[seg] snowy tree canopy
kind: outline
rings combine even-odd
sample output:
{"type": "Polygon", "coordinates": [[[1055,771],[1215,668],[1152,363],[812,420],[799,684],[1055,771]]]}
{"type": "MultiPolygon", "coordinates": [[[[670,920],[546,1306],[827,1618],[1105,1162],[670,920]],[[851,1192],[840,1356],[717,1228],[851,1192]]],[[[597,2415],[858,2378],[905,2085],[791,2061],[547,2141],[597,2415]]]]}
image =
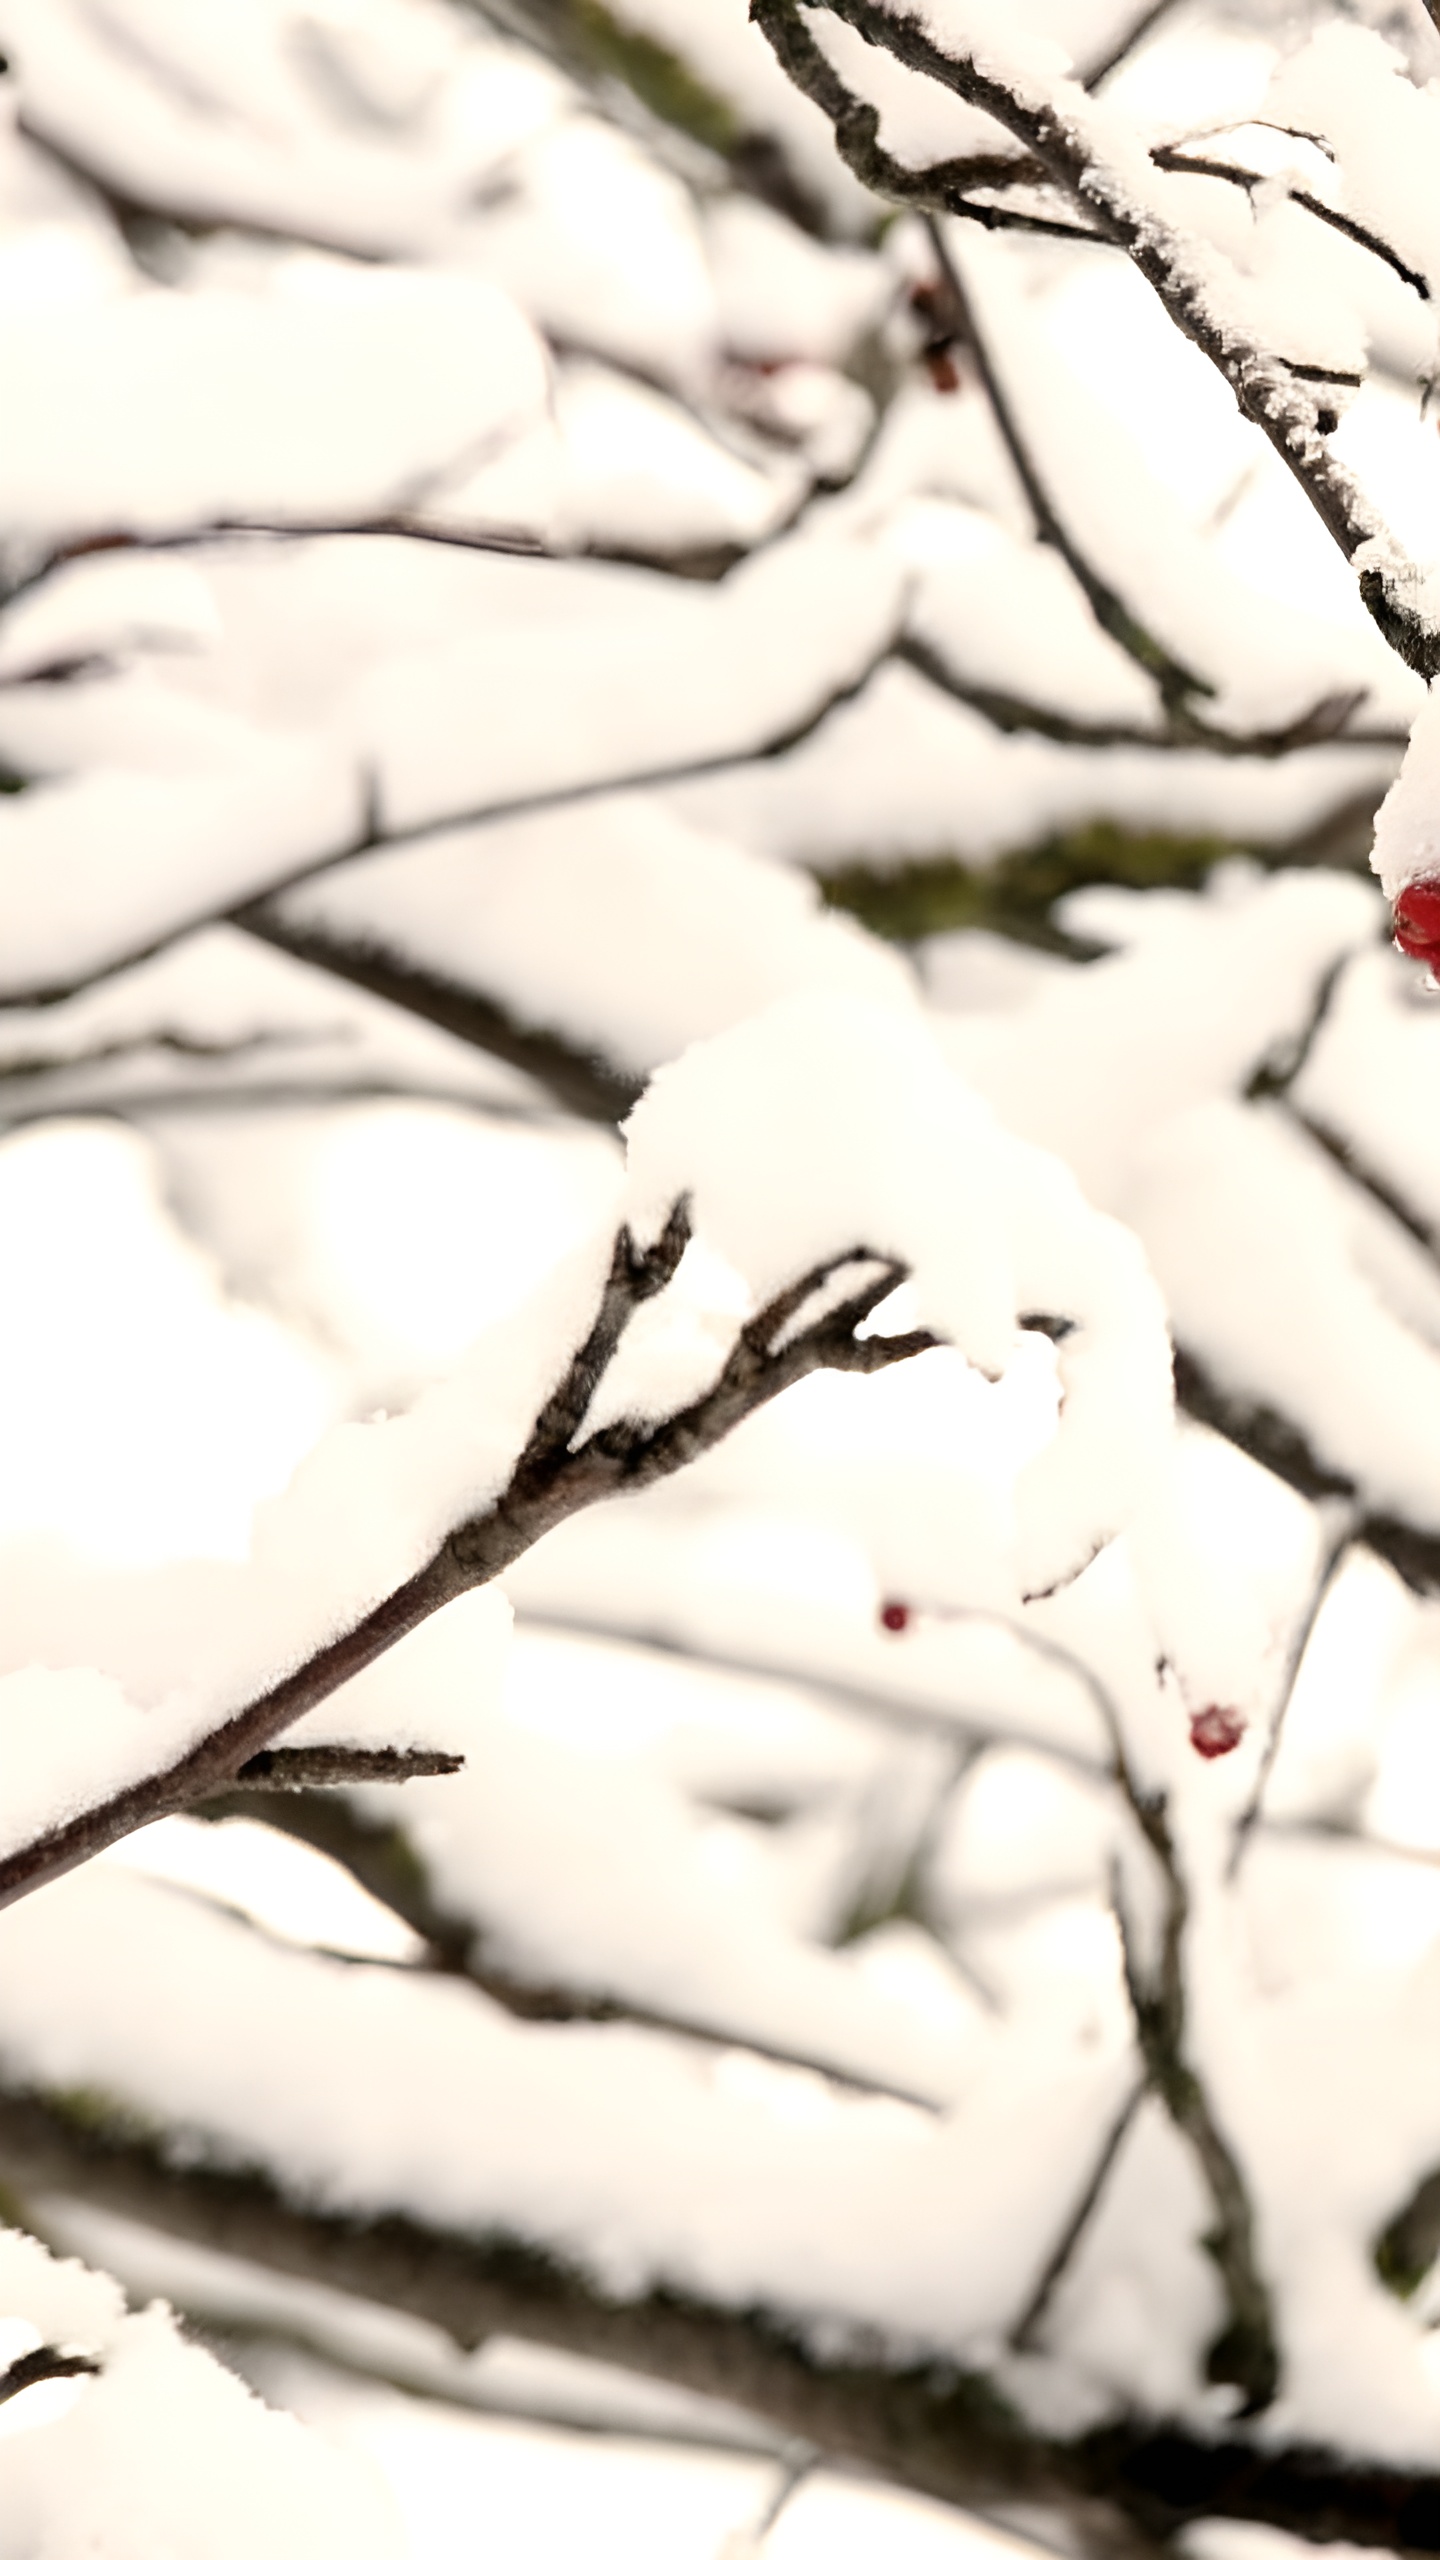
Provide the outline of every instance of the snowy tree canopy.
{"type": "Polygon", "coordinates": [[[0,305],[0,2302],[0,2560],[354,2560],[428,2547],[333,2417],[340,2383],[722,2447],[763,2483],[732,2553],[783,2536],[836,2464],[1075,2549],[1249,2560],[1269,2536],[1440,2551],[1440,1007],[1440,459],[1436,453],[1440,10],[1403,0],[0,0],[0,305]]]}

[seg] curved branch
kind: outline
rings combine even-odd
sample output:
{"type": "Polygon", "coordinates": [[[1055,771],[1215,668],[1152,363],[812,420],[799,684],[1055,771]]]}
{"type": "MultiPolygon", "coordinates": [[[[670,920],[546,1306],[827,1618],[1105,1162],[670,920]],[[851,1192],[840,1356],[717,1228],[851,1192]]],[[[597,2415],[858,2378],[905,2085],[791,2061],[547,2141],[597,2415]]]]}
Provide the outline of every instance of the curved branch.
{"type": "Polygon", "coordinates": [[[971,353],[1001,438],[1031,510],[1039,540],[1057,551],[1085,596],[1097,623],[1155,683],[1162,700],[1171,712],[1194,694],[1213,694],[1214,686],[1179,662],[1138,619],[1076,541],[1055,506],[1020,425],[1018,415],[1001,378],[937,219],[931,214],[927,226],[942,281],[936,299],[943,303],[952,338],[971,353]]]}
{"type": "MultiPolygon", "coordinates": [[[[423,1939],[432,1969],[464,1978],[511,2015],[537,2023],[635,2024],[708,2046],[746,2051],[787,2067],[810,2071],[845,2089],[939,2113],[939,2100],[914,2087],[840,2065],[824,2053],[754,2035],[739,2021],[727,2028],[674,2008],[665,2008],[520,1973],[487,1950],[483,1928],[437,1900],[422,1857],[401,1823],[374,1818],[341,1797],[287,1792],[271,1803],[255,1804],[242,1770],[242,1785],[191,1809],[203,1820],[256,1819],[332,1859],[423,1939]]],[[[280,1752],[273,1756],[281,1762],[310,1755],[280,1752]]],[[[276,1780],[276,1787],[305,1782],[276,1780]]]]}

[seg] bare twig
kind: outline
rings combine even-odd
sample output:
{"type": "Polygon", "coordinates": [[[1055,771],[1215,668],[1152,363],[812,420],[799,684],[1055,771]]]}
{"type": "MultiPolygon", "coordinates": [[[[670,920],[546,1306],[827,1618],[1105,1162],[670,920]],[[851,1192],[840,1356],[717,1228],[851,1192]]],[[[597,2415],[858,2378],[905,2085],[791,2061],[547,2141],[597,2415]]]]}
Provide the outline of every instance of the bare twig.
{"type": "Polygon", "coordinates": [[[1084,75],[1084,87],[1093,93],[1134,53],[1175,4],[1175,0],[1149,0],[1129,26],[1100,59],[1089,66],[1084,75]]]}
{"type": "Polygon", "coordinates": [[[1354,950],[1343,952],[1317,979],[1305,1019],[1297,1031],[1287,1033],[1259,1059],[1242,1089],[1244,1101],[1252,1103],[1285,1097],[1308,1063],[1318,1039],[1330,1017],[1341,983],[1355,956],[1354,950]]]}
{"type": "Polygon", "coordinates": [[[94,2375],[101,2371],[98,2359],[93,2356],[42,2345],[22,2354],[0,2373],[0,2406],[37,2384],[94,2375]]]}
{"type": "Polygon", "coordinates": [[[1158,1959],[1152,1966],[1144,1961],[1126,1911],[1117,1869],[1114,1886],[1114,1909],[1121,1942],[1124,1976],[1147,2083],[1195,2157],[1215,2218],[1205,2242],[1220,2279],[1228,2311],[1227,2324],[1208,2349],[1207,2379],[1237,2385],[1246,2415],[1268,2407],[1279,2383],[1280,2365],[1269,2293],[1257,2256],[1251,2204],[1240,2166],[1215,2116],[1202,2081],[1186,2056],[1187,2005],[1183,1951],[1190,1902],[1163,1799],[1138,1788],[1122,1748],[1117,1754],[1117,1776],[1133,1817],[1152,1853],[1161,1883],[1163,1911],[1158,1959]]]}
{"type": "Polygon", "coordinates": [[[940,292],[948,311],[952,336],[971,354],[1000,434],[1033,515],[1039,539],[1057,551],[1084,594],[1099,625],[1153,679],[1167,707],[1197,693],[1214,692],[1208,681],[1179,663],[1143,625],[1079,545],[1056,508],[1022,430],[1016,410],[996,366],[936,216],[927,216],[927,227],[941,277],[940,292]]]}
{"type": "Polygon", "coordinates": [[[1046,2316],[1092,2219],[1147,2089],[1143,2077],[1132,2086],[1111,2124],[1072,2211],[1042,2269],[1028,2301],[1009,2333],[1008,2343],[1016,2353],[1027,2353],[1038,2345],[1046,2316]]]}
{"type": "Polygon", "coordinates": [[[1293,1629],[1266,1738],[1250,1793],[1236,1823],[1226,1869],[1228,1882],[1235,1879],[1262,1813],[1265,1797],[1303,1661],[1323,1607],[1354,1539],[1357,1515],[1354,1504],[1341,1501],[1322,1508],[1322,1539],[1319,1563],[1305,1608],[1293,1629]]]}
{"type": "Polygon", "coordinates": [[[211,542],[237,538],[291,542],[332,537],[391,537],[486,553],[539,558],[550,556],[538,538],[502,529],[445,527],[404,512],[363,519],[264,521],[256,519],[211,519],[168,532],[110,531],[81,537],[52,551],[0,593],[0,608],[14,604],[44,584],[59,569],[93,555],[137,551],[149,554],[197,548],[211,542]]]}
{"type": "Polygon", "coordinates": [[[1409,732],[1400,726],[1353,725],[1353,716],[1365,698],[1362,690],[1323,696],[1286,725],[1270,730],[1232,731],[1201,719],[1191,706],[1169,705],[1162,725],[1090,720],[960,677],[932,643],[912,634],[897,644],[892,657],[910,665],[941,690],[975,710],[1003,733],[1028,733],[1090,748],[1132,746],[1154,753],[1193,753],[1198,746],[1224,758],[1277,761],[1300,749],[1316,745],[1405,747],[1409,732]]]}
{"type": "Polygon", "coordinates": [[[453,1775],[465,1766],[463,1756],[434,1749],[336,1745],[262,1749],[241,1765],[233,1783],[248,1795],[366,1783],[398,1784],[414,1778],[453,1775]]]}
{"type": "MultiPolygon", "coordinates": [[[[1327,204],[1303,186],[1286,189],[1288,199],[1389,266],[1395,274],[1423,300],[1431,300],[1429,281],[1398,254],[1387,240],[1351,216],[1327,204]]],[[[1197,154],[1186,144],[1155,145],[1150,156],[1156,167],[1170,173],[1200,175],[1240,187],[1248,194],[1264,182],[1260,173],[1207,154],[1197,154]]]]}
{"type": "Polygon", "coordinates": [[[215,1727],[176,1759],[0,1858],[0,1905],[18,1898],[158,1817],[180,1811],[232,1785],[245,1765],[298,1719],[451,1600],[494,1579],[551,1528],[598,1501],[642,1489],[692,1462],[787,1387],[825,1367],[869,1375],[935,1346],[938,1337],[919,1329],[895,1336],[858,1331],[906,1275],[903,1264],[860,1247],[836,1256],[789,1285],[742,1327],[714,1385],[697,1402],[657,1423],[620,1421],[575,1444],[597,1386],[638,1307],[669,1285],[690,1236],[688,1208],[681,1200],[652,1245],[640,1246],[627,1228],[620,1231],[593,1326],[538,1416],[503,1493],[488,1508],[457,1523],[423,1566],[350,1628],[215,1727]],[[826,1288],[851,1268],[870,1272],[836,1303],[825,1299],[826,1288]],[[819,1296],[823,1310],[806,1323],[804,1314],[819,1296]]]}

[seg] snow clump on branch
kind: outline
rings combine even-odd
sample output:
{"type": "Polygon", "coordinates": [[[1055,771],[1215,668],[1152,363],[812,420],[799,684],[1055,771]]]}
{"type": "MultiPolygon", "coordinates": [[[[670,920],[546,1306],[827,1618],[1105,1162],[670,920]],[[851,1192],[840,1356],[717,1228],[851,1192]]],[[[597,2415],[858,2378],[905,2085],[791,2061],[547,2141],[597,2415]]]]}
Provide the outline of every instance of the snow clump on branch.
{"type": "Polygon", "coordinates": [[[1017,1564],[1027,1589],[1066,1579],[1125,1524],[1167,1445],[1171,1405],[1170,1351],[1163,1304],[1134,1236],[1088,1205],[1072,1175],[1052,1155],[1011,1136],[950,1067],[920,1018],[820,992],[783,1001],[661,1068],[628,1124],[630,1221],[641,1237],[655,1233],[676,1196],[690,1194],[697,1236],[742,1275],[757,1301],[858,1246],[904,1266],[914,1298],[914,1316],[991,1377],[1003,1373],[1025,1318],[1038,1315],[1057,1336],[1062,1402],[1058,1431],[1023,1471],[1016,1489],[1017,1564]]]}

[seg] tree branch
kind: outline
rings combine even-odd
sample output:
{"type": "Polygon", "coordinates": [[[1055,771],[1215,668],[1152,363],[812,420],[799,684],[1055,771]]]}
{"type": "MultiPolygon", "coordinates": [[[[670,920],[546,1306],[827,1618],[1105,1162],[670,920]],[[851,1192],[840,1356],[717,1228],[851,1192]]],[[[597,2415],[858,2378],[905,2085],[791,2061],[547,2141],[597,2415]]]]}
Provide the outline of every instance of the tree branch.
{"type": "Polygon", "coordinates": [[[1146,2091],[1147,2082],[1142,2076],[1130,2090],[1104,2138],[1090,2174],[1081,2189],[1071,2215],[1043,2267],[1029,2301],[1009,2332],[1008,2344],[1015,2353],[1030,2352],[1039,2346],[1045,2319],[1096,2210],[1146,2091]]]}
{"type": "Polygon", "coordinates": [[[1114,1906],[1121,1942],[1124,1976],[1146,2080],[1195,2158],[1216,2218],[1204,2241],[1223,2286],[1229,2316],[1226,2327],[1211,2343],[1206,2360],[1207,2379],[1237,2385],[1243,2396],[1242,2415],[1255,2415],[1272,2402],[1281,2376],[1269,2290],[1259,2266],[1250,2200],[1239,2164],[1216,2118],[1202,2080],[1186,2056],[1187,2010],[1184,1953],[1190,1902],[1163,1796],[1150,1795],[1137,1784],[1116,1723],[1114,1728],[1116,1777],[1126,1804],[1153,1857],[1161,1885],[1163,1912],[1158,1960],[1151,1966],[1142,1961],[1116,1876],[1114,1906]]]}
{"type": "Polygon", "coordinates": [[[941,278],[936,300],[942,304],[952,337],[970,352],[1002,440],[1031,509],[1039,539],[1058,553],[1085,595],[1098,624],[1155,683],[1166,708],[1172,710],[1194,694],[1213,693],[1212,684],[1177,661],[1143,625],[1076,542],[1055,507],[1019,423],[1017,412],[1001,379],[937,217],[931,214],[926,223],[941,278]]]}
{"type": "Polygon", "coordinates": [[[237,1787],[191,1808],[203,1820],[256,1819],[332,1859],[424,1939],[432,1969],[467,1980],[512,2016],[539,2023],[633,2024],[722,2049],[742,2049],[787,2067],[811,2071],[856,2094],[883,2097],[937,2114],[939,2101],[922,2090],[842,2065],[823,2053],[753,2035],[739,2020],[727,2027],[686,2013],[522,1974],[487,1951],[483,1926],[459,1915],[437,1898],[422,1856],[400,1822],[375,1819],[330,1794],[287,1793],[257,1805],[248,1790],[237,1787]]]}
{"type": "Polygon", "coordinates": [[[98,2358],[80,2353],[70,2353],[51,2346],[42,2345],[22,2354],[0,2373],[0,2406],[5,2404],[36,2384],[97,2374],[100,2370],[98,2358]]]}
{"type": "Polygon", "coordinates": [[[654,1243],[643,1247],[622,1227],[592,1328],[538,1415],[505,1489],[488,1508],[457,1523],[423,1566],[351,1627],[163,1766],[0,1858],[0,1907],[73,1868],[134,1830],[222,1791],[288,1727],[456,1596],[492,1581],[551,1528],[598,1501],[641,1489],[689,1464],[792,1384],[824,1367],[871,1374],[937,1345],[929,1331],[867,1336],[857,1331],[906,1275],[904,1265],[861,1247],[834,1257],[780,1292],[742,1327],[713,1387],[689,1407],[656,1423],[618,1422],[574,1445],[595,1391],[637,1308],[673,1279],[691,1232],[687,1204],[680,1200],[654,1243]],[[804,1324],[804,1309],[852,1264],[875,1274],[804,1324]]]}
{"type": "Polygon", "coordinates": [[[1311,1501],[1339,1500],[1356,1505],[1353,1539],[1390,1564],[1412,1591],[1423,1596],[1440,1590],[1440,1532],[1422,1528],[1398,1515],[1369,1507],[1354,1479],[1329,1465],[1315,1452],[1298,1423],[1272,1406],[1221,1387],[1196,1354],[1177,1343],[1175,1351],[1176,1400],[1192,1418],[1213,1429],[1311,1501]]]}
{"type": "Polygon", "coordinates": [[[1028,2425],[987,2375],[854,2342],[851,2355],[823,2354],[779,2308],[720,2306],[670,2283],[616,2299],[578,2267],[511,2233],[450,2230],[395,2212],[366,2221],[289,2195],[264,2168],[223,2162],[114,2110],[31,2089],[0,2089],[0,2168],[20,2189],[74,2196],[202,2245],[426,2319],[470,2348],[497,2332],[609,2361],[753,2410],[767,2425],[934,2497],[973,2509],[1036,2505],[1085,2527],[1099,2501],[1114,2521],[1163,2538],[1202,2513],[1267,2523],[1314,2543],[1342,2539],[1373,2548],[1440,2553],[1440,2477],[1309,2447],[1124,2419],[1080,2437],[1049,2437],[1028,2425]]]}
{"type": "Polygon", "coordinates": [[[228,920],[264,943],[416,1015],[532,1077],[564,1111],[609,1127],[628,1116],[644,1088],[644,1079],[631,1076],[552,1031],[524,1024],[494,997],[389,952],[377,942],[352,939],[314,921],[292,922],[279,901],[269,897],[233,911],[228,920]]]}
{"type": "Polygon", "coordinates": [[[236,1772],[235,1787],[244,1792],[243,1810],[249,1810],[250,1796],[358,1784],[398,1784],[414,1778],[454,1775],[466,1765],[463,1756],[439,1750],[386,1746],[375,1748],[336,1744],[301,1747],[264,1749],[251,1756],[236,1772]]]}
{"type": "Polygon", "coordinates": [[[1329,1517],[1324,1529],[1320,1561],[1306,1605],[1291,1635],[1277,1697],[1251,1792],[1236,1822],[1226,1869],[1227,1881],[1235,1880],[1260,1817],[1300,1671],[1321,1611],[1352,1544],[1356,1525],[1354,1507],[1341,1501],[1329,1507],[1329,1517]]]}
{"type": "MultiPolygon", "coordinates": [[[[283,948],[421,1013],[486,1049],[498,1039],[545,1039],[517,1026],[497,1004],[494,1026],[486,1021],[487,1000],[462,989],[452,1016],[439,1013],[447,983],[388,955],[337,948],[321,927],[291,928],[279,904],[288,889],[370,853],[398,852],[486,821],[578,805],[652,784],[689,781],[780,758],[806,742],[839,709],[857,697],[892,653],[893,638],[888,636],[858,673],[833,687],[796,719],[735,752],[668,761],[662,757],[623,774],[459,808],[391,834],[381,833],[373,776],[365,819],[353,842],[298,859],[292,872],[255,900],[189,915],[139,948],[132,947],[74,978],[10,988],[0,1001],[0,1010],[52,1007],[149,959],[211,922],[232,921],[283,948]]],[[[617,1093],[628,1086],[619,1071],[608,1070],[617,1093]]],[[[542,1075],[537,1048],[532,1072],[542,1075]]]]}
{"type": "MultiPolygon", "coordinates": [[[[1230,386],[1242,413],[1258,425],[1295,478],[1347,560],[1358,562],[1361,597],[1390,646],[1427,681],[1440,670],[1440,634],[1416,601],[1417,578],[1349,472],[1332,456],[1325,442],[1319,402],[1274,354],[1251,343],[1214,312],[1201,278],[1206,262],[1199,249],[1133,195],[1121,172],[1106,165],[1087,130],[1084,92],[1072,88],[1073,107],[1037,90],[1021,95],[968,51],[948,52],[918,19],[876,0],[816,0],[871,44],[993,118],[1035,159],[1105,241],[1124,251],[1152,288],[1175,326],[1207,356],[1230,386]]],[[[871,185],[904,201],[945,208],[942,169],[905,171],[879,146],[879,110],[849,90],[801,21],[798,0],[751,0],[751,12],[790,77],[831,119],[842,156],[871,185]]]]}
{"type": "MultiPolygon", "coordinates": [[[[1326,204],[1306,188],[1286,188],[1286,198],[1389,266],[1423,301],[1431,300],[1430,285],[1424,276],[1409,266],[1383,237],[1345,213],[1326,204]]],[[[1203,175],[1241,188],[1249,195],[1263,182],[1261,175],[1238,164],[1193,154],[1187,144],[1156,145],[1149,154],[1156,168],[1174,174],[1203,175]]]]}

